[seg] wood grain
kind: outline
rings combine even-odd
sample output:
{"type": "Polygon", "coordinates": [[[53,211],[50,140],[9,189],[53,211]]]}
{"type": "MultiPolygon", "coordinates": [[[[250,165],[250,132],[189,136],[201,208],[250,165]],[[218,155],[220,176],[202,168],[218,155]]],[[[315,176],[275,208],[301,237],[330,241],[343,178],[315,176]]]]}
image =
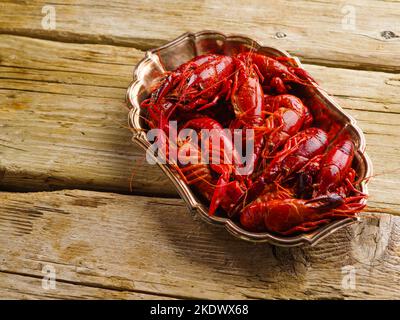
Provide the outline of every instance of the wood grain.
{"type": "Polygon", "coordinates": [[[144,294],[128,291],[102,288],[98,286],[88,286],[87,284],[73,283],[67,282],[62,279],[56,279],[56,285],[54,289],[46,287],[42,287],[42,280],[44,275],[39,276],[35,276],[24,274],[23,275],[19,274],[4,272],[0,272],[0,295],[1,299],[33,299],[38,300],[47,299],[74,299],[122,299],[139,300],[143,299],[148,300],[157,299],[166,299],[166,297],[155,295],[144,294]]]}
{"type": "Polygon", "coordinates": [[[87,298],[103,294],[99,288],[106,291],[105,297],[131,298],[140,293],[175,298],[306,298],[333,298],[337,299],[354,298],[400,298],[399,282],[400,271],[399,256],[400,218],[385,214],[382,209],[362,222],[330,236],[317,246],[292,249],[277,248],[266,244],[253,244],[235,239],[221,228],[207,224],[189,214],[182,200],[119,195],[115,194],[75,190],[46,193],[30,193],[26,194],[0,193],[0,280],[0,295],[4,297],[19,296],[19,291],[27,295],[87,298]],[[54,266],[57,279],[57,290],[42,290],[38,281],[43,277],[42,270],[45,265],[54,266]],[[346,278],[349,268],[355,271],[355,289],[346,285],[346,278]],[[16,276],[15,280],[9,273],[39,278],[35,279],[16,276]]]}
{"type": "MultiPolygon", "coordinates": [[[[125,90],[131,78],[132,67],[144,54],[136,49],[98,45],[69,44],[0,34],[0,105],[0,124],[2,128],[0,134],[0,188],[8,190],[51,190],[63,188],[78,188],[124,192],[129,192],[129,182],[133,171],[132,184],[134,193],[170,196],[177,196],[176,192],[159,168],[146,164],[144,152],[133,145],[130,140],[131,135],[126,126],[127,113],[124,100],[125,90]],[[37,52],[34,56],[29,52],[37,52]]],[[[400,107],[399,75],[387,73],[344,69],[310,65],[306,65],[306,69],[315,76],[323,88],[334,95],[341,104],[357,119],[367,138],[367,149],[375,165],[376,176],[371,183],[371,193],[374,201],[384,207],[399,207],[392,196],[397,192],[400,179],[398,159],[400,152],[395,142],[399,139],[400,107]]]]}
{"type": "Polygon", "coordinates": [[[136,192],[148,192],[156,194],[170,194],[174,192],[171,186],[161,174],[158,167],[147,165],[143,151],[132,145],[131,134],[128,129],[126,104],[124,100],[126,89],[132,78],[132,69],[136,62],[142,58],[143,53],[134,49],[108,46],[80,45],[34,40],[22,37],[3,36],[0,41],[0,88],[1,120],[0,147],[3,188],[11,189],[20,188],[24,190],[45,190],[59,187],[88,188],[128,192],[130,178],[133,173],[133,187],[136,192]],[[36,52],[35,56],[29,53],[36,52]]]}
{"type": "Polygon", "coordinates": [[[399,72],[400,68],[397,62],[400,49],[400,27],[398,23],[400,16],[400,3],[391,1],[374,1],[359,0],[348,3],[344,1],[266,1],[262,0],[244,1],[240,0],[232,1],[209,0],[203,1],[158,1],[156,5],[152,1],[142,0],[120,0],[105,4],[94,0],[79,1],[69,0],[55,0],[50,3],[56,10],[56,30],[44,30],[42,26],[42,7],[49,3],[43,0],[35,0],[27,2],[8,1],[1,4],[0,17],[0,32],[69,42],[114,44],[145,49],[161,45],[187,31],[195,31],[210,29],[226,32],[246,34],[270,45],[284,48],[301,57],[307,62],[325,65],[399,72]]]}
{"type": "Polygon", "coordinates": [[[400,299],[399,281],[400,277],[400,204],[398,200],[400,177],[399,157],[400,83],[398,56],[400,49],[400,1],[357,0],[348,2],[302,0],[298,1],[221,1],[217,0],[160,2],[120,0],[109,2],[64,0],[0,1],[0,190],[33,191],[79,188],[98,191],[72,190],[26,193],[0,192],[0,294],[1,298],[54,299],[86,299],[265,298],[400,299]],[[367,150],[373,161],[375,174],[370,184],[369,206],[362,215],[362,222],[335,233],[316,246],[288,249],[239,241],[220,228],[206,224],[190,214],[172,186],[157,167],[148,165],[142,152],[130,142],[124,98],[134,65],[144,56],[144,50],[161,45],[187,31],[198,31],[204,29],[214,29],[229,33],[241,33],[255,38],[267,45],[280,47],[301,58],[306,68],[331,95],[357,119],[367,138],[367,150]],[[56,30],[46,30],[41,26],[43,5],[53,5],[56,10],[56,30]],[[44,290],[41,285],[43,267],[55,267],[57,277],[56,290],[44,290]],[[354,8],[355,26],[349,30],[343,23],[354,8]],[[97,191],[130,193],[129,184],[132,173],[133,196],[97,191]],[[354,273],[354,288],[346,282],[350,271],[354,273]]]}

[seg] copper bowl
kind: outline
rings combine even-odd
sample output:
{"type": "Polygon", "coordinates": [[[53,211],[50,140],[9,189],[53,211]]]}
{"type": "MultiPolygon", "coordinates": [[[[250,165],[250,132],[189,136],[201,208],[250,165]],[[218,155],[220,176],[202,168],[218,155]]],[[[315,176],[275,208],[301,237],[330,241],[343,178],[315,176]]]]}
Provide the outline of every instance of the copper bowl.
{"type": "MultiPolygon", "coordinates": [[[[214,31],[203,31],[195,33],[186,33],[174,40],[158,48],[146,52],[145,56],[134,69],[133,81],[128,88],[126,98],[130,110],[129,115],[129,126],[134,129],[133,141],[147,151],[151,144],[146,137],[146,127],[140,117],[141,111],[140,103],[150,94],[151,89],[162,74],[167,70],[174,70],[183,63],[198,55],[213,53],[225,54],[230,55],[252,49],[271,57],[284,56],[293,58],[296,65],[302,67],[299,59],[290,55],[285,51],[262,45],[258,42],[248,37],[233,34],[229,35],[214,31]]],[[[232,234],[241,239],[254,242],[268,242],[275,245],[288,247],[299,246],[305,244],[313,245],[334,232],[359,220],[358,217],[337,220],[311,232],[294,236],[281,236],[267,232],[258,233],[246,231],[237,223],[226,217],[218,216],[208,216],[208,206],[197,199],[195,194],[170,165],[157,163],[167,176],[173,183],[190,210],[208,222],[214,224],[223,226],[232,234]]],[[[314,104],[330,114],[330,118],[350,134],[356,146],[355,158],[353,164],[358,176],[362,181],[358,188],[364,193],[368,194],[367,184],[368,180],[363,179],[372,175],[372,164],[365,151],[365,136],[353,117],[348,114],[325,92],[314,82],[305,93],[308,99],[312,99],[314,104]]]]}

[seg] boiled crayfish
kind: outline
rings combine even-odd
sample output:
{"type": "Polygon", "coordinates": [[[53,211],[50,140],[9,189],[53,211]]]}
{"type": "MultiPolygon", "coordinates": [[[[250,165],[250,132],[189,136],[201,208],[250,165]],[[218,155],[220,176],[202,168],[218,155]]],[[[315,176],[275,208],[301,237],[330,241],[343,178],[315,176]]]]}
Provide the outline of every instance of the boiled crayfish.
{"type": "MultiPolygon", "coordinates": [[[[171,130],[170,120],[177,125],[176,130],[187,130],[173,144],[180,157],[171,164],[193,190],[209,204],[209,214],[224,214],[239,221],[245,229],[256,232],[268,231],[279,234],[288,235],[310,231],[334,220],[355,216],[365,205],[366,196],[357,189],[357,174],[353,167],[353,162],[355,146],[350,137],[331,124],[324,126],[323,112],[307,104],[300,89],[311,85],[314,81],[304,69],[295,66],[288,57],[270,57],[254,52],[245,52],[231,56],[212,54],[199,56],[187,62],[176,69],[165,74],[142,105],[150,129],[159,128],[168,136],[171,130]],[[206,135],[207,130],[214,132],[214,139],[205,144],[201,141],[206,135]],[[243,161],[243,151],[251,141],[251,154],[243,161]],[[238,140],[233,139],[241,132],[238,140]]],[[[164,137],[162,143],[172,145],[171,141],[164,137]]]]}

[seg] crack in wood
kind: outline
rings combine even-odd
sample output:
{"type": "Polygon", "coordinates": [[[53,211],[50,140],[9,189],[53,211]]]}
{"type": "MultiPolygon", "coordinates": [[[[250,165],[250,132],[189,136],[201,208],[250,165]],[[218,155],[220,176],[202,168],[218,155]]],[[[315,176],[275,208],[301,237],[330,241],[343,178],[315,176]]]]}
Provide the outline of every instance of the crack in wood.
{"type": "MultiPolygon", "coordinates": [[[[154,296],[158,297],[162,297],[176,299],[196,299],[196,297],[190,297],[182,295],[178,295],[164,294],[159,292],[147,290],[137,290],[125,287],[118,287],[114,286],[102,285],[98,283],[73,281],[57,277],[55,281],[62,283],[79,286],[85,286],[91,288],[95,288],[113,291],[120,292],[127,292],[136,293],[154,296]]],[[[12,275],[16,275],[26,277],[43,280],[43,276],[41,275],[32,274],[21,272],[5,270],[0,270],[0,274],[1,273],[12,275]]]]}
{"type": "MultiPolygon", "coordinates": [[[[72,32],[52,33],[45,32],[38,30],[15,31],[9,30],[5,31],[0,29],[0,35],[8,35],[24,37],[34,39],[44,40],[64,43],[79,44],[90,44],[107,45],[120,47],[133,48],[141,51],[145,51],[159,47],[167,43],[168,41],[160,39],[148,38],[125,38],[102,36],[91,36],[83,34],[76,34],[72,32]]],[[[288,50],[288,52],[297,56],[301,59],[303,63],[319,66],[333,67],[353,70],[366,71],[372,71],[392,73],[398,74],[398,69],[393,70],[393,66],[389,66],[382,64],[356,63],[352,63],[347,60],[338,60],[332,59],[328,60],[314,57],[313,58],[288,50]]]]}

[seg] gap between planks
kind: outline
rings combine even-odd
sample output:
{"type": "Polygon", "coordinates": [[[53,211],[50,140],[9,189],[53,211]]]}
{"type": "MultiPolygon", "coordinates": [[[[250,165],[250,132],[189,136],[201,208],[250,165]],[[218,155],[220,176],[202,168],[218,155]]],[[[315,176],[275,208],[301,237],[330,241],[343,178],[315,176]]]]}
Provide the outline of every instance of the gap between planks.
{"type": "MultiPolygon", "coordinates": [[[[386,298],[399,296],[398,279],[399,271],[399,218],[388,215],[381,211],[378,217],[365,217],[362,222],[334,233],[313,247],[281,248],[263,244],[254,244],[235,239],[222,228],[211,225],[189,214],[182,200],[122,196],[117,194],[74,190],[25,194],[0,193],[0,198],[4,206],[0,208],[0,270],[17,275],[34,275],[36,280],[42,276],[43,265],[53,265],[61,284],[87,285],[94,287],[119,289],[110,291],[121,293],[132,291],[168,297],[185,298],[237,299],[250,298],[386,298]],[[357,269],[357,289],[348,291],[342,287],[343,268],[350,265],[357,269]]],[[[73,288],[69,287],[66,293],[72,292],[73,288]]],[[[38,286],[36,293],[43,290],[38,286]]]]}
{"type": "Polygon", "coordinates": [[[368,70],[400,71],[396,61],[400,41],[398,23],[399,3],[374,1],[355,1],[351,4],[355,11],[354,28],[344,28],[346,14],[343,10],[345,4],[334,1],[312,1],[300,0],[295,2],[283,0],[270,1],[267,6],[263,0],[254,0],[250,6],[248,2],[238,0],[233,4],[227,1],[209,0],[205,2],[194,2],[179,0],[173,2],[161,2],[156,6],[151,6],[148,1],[119,0],[117,4],[103,5],[97,1],[89,0],[79,4],[71,0],[57,0],[46,4],[54,6],[57,14],[55,30],[45,30],[41,24],[43,16],[42,9],[44,4],[42,0],[33,0],[28,3],[2,2],[0,13],[0,33],[26,36],[75,43],[107,44],[115,46],[134,47],[143,50],[159,46],[174,39],[185,32],[212,29],[227,33],[238,33],[252,37],[265,44],[284,48],[302,58],[305,63],[368,70]],[[371,11],[375,13],[371,20],[371,11]],[[284,7],[286,13],[281,15],[284,7]]]}
{"type": "MultiPolygon", "coordinates": [[[[0,35],[6,35],[15,36],[33,39],[50,41],[69,44],[81,44],[104,45],[116,46],[117,47],[131,48],[145,52],[145,51],[162,46],[168,42],[167,40],[150,38],[147,39],[143,38],[131,38],[127,41],[125,38],[111,37],[93,37],[82,34],[78,36],[74,33],[70,32],[65,32],[55,35],[42,32],[42,31],[31,30],[29,31],[10,31],[4,32],[0,31],[0,35]]],[[[293,50],[288,50],[289,53],[300,58],[302,63],[312,65],[362,71],[372,71],[398,74],[399,70],[394,69],[385,65],[381,65],[364,63],[356,63],[352,64],[346,63],[342,60],[334,60],[314,59],[292,51],[293,50]]],[[[170,41],[175,39],[174,37],[170,41]]]]}
{"type": "MultiPolygon", "coordinates": [[[[165,197],[178,196],[158,167],[143,165],[138,161],[133,166],[129,159],[142,160],[144,153],[130,142],[129,133],[118,123],[127,120],[124,99],[125,89],[131,78],[132,66],[142,57],[142,51],[98,45],[66,45],[55,42],[12,36],[0,36],[2,40],[0,59],[7,67],[2,67],[3,75],[0,86],[5,88],[0,100],[4,107],[0,112],[5,124],[2,132],[3,170],[0,174],[6,177],[1,184],[3,190],[18,191],[21,186],[27,191],[73,188],[128,193],[130,167],[140,168],[135,177],[134,194],[151,194],[165,197]],[[25,52],[47,52],[41,56],[33,57],[25,52]],[[14,48],[19,46],[23,49],[11,58],[14,48]],[[85,177],[77,176],[83,167],[86,173],[85,177]],[[28,86],[29,92],[21,91],[17,95],[15,89],[25,90],[28,86]],[[30,152],[32,156],[29,160],[23,152],[30,152]],[[81,113],[82,106],[86,111],[85,115],[81,113]],[[93,92],[88,98],[87,90],[93,92]],[[52,63],[58,67],[49,68],[52,63]],[[43,86],[48,93],[43,93],[43,86]]],[[[367,134],[367,143],[382,170],[393,170],[398,149],[392,147],[392,142],[399,134],[395,129],[398,122],[399,96],[396,90],[399,80],[391,74],[380,72],[357,71],[307,65],[308,70],[335,96],[340,98],[367,134]],[[379,153],[384,146],[385,158],[379,153]]],[[[377,179],[381,183],[374,189],[389,200],[388,193],[395,192],[393,181],[377,179]],[[391,186],[391,190],[381,191],[383,184],[391,186]]]]}
{"type": "Polygon", "coordinates": [[[85,298],[92,299],[144,299],[149,300],[170,299],[180,299],[176,297],[159,294],[155,292],[150,293],[138,290],[127,289],[109,286],[103,286],[100,284],[95,284],[72,281],[56,278],[56,289],[43,289],[42,284],[43,276],[25,273],[0,270],[0,278],[1,282],[0,291],[0,295],[1,299],[63,299],[81,299],[85,298]]]}

